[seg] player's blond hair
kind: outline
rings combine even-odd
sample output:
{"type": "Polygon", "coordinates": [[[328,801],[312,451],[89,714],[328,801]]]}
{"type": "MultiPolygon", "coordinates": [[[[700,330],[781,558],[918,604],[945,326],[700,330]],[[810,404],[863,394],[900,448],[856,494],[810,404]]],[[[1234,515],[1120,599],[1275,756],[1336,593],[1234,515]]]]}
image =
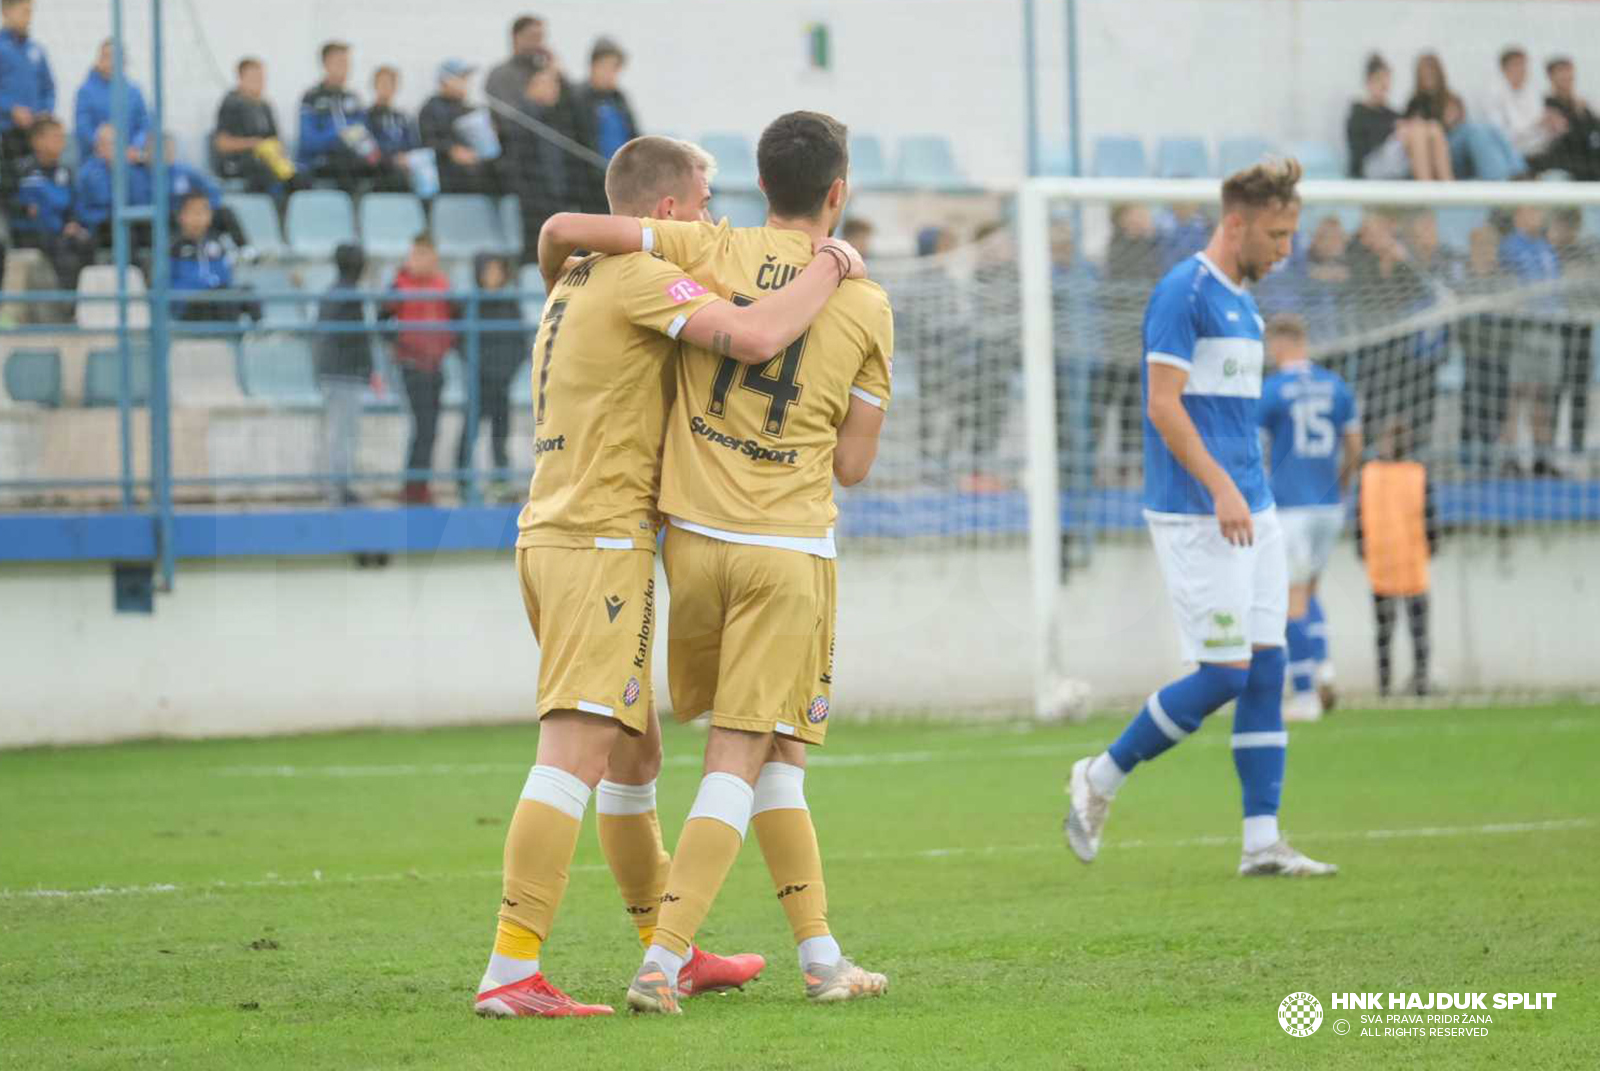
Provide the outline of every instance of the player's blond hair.
{"type": "Polygon", "coordinates": [[[662,197],[680,193],[697,172],[703,171],[709,183],[716,173],[716,160],[701,147],[688,141],[660,136],[647,135],[632,139],[617,150],[607,168],[604,185],[611,211],[620,215],[648,215],[662,197]]]}
{"type": "Polygon", "coordinates": [[[1293,313],[1278,313],[1267,321],[1264,334],[1267,339],[1283,338],[1304,342],[1308,334],[1305,321],[1300,315],[1293,313]]]}
{"type": "Polygon", "coordinates": [[[1222,205],[1224,212],[1286,206],[1300,202],[1296,187],[1303,173],[1301,164],[1294,158],[1283,158],[1264,161],[1235,173],[1224,181],[1222,189],[1222,205]]]}

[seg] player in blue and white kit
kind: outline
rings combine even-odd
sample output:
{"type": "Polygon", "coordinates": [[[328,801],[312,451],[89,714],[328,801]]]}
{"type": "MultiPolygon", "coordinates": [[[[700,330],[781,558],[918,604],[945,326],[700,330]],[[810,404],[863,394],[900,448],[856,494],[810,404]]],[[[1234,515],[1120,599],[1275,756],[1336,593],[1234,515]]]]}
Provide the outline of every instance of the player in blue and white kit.
{"type": "Polygon", "coordinates": [[[1288,745],[1282,719],[1288,577],[1283,539],[1263,463],[1257,420],[1263,365],[1263,321],[1244,284],[1258,280],[1289,253],[1299,214],[1297,161],[1260,164],[1229,177],[1222,186],[1222,219],[1203,252],[1179,262],[1155,287],[1144,319],[1145,514],[1172,602],[1186,659],[1199,663],[1195,672],[1156,691],[1107,752],[1075,763],[1068,784],[1071,805],[1064,826],[1070,847],[1085,863],[1095,859],[1111,800],[1134,766],[1156,757],[1199,728],[1206,716],[1237,699],[1231,745],[1242,788],[1244,819],[1240,874],[1322,875],[1338,869],[1310,859],[1286,844],[1276,822],[1288,745]]]}
{"type": "Polygon", "coordinates": [[[1316,594],[1319,576],[1326,566],[1344,523],[1342,497],[1361,460],[1362,434],[1354,396],[1342,377],[1309,361],[1305,324],[1297,315],[1276,315],[1265,327],[1265,345],[1269,359],[1279,370],[1264,382],[1258,418],[1270,441],[1270,482],[1284,536],[1289,575],[1287,639],[1291,696],[1283,712],[1287,721],[1316,721],[1334,702],[1332,665],[1327,656],[1326,625],[1316,594]]]}

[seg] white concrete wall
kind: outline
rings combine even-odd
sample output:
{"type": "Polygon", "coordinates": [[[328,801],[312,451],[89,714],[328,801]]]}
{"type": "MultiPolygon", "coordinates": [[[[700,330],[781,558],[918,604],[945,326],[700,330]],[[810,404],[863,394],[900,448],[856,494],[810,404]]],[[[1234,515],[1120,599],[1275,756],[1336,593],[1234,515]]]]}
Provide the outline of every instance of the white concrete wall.
{"type": "MultiPolygon", "coordinates": [[[[548,18],[552,44],[570,70],[583,72],[594,36],[612,34],[633,54],[626,81],[646,128],[695,136],[713,129],[755,133],[776,113],[802,105],[835,113],[859,130],[889,137],[932,132],[950,135],[969,174],[997,184],[1020,176],[1025,156],[1020,0],[541,0],[525,5],[548,18]],[[805,28],[818,20],[832,27],[835,69],[823,75],[806,70],[805,28]]],[[[1581,90],[1600,93],[1600,5],[1552,0],[1080,0],[1080,55],[1085,135],[1127,131],[1151,140],[1172,132],[1217,137],[1256,132],[1283,141],[1311,137],[1342,144],[1342,120],[1368,50],[1379,46],[1396,68],[1396,99],[1410,92],[1410,66],[1417,52],[1436,48],[1470,107],[1480,98],[1502,46],[1515,40],[1538,58],[1559,50],[1577,58],[1581,90]]],[[[404,100],[414,107],[428,94],[438,60],[453,55],[488,64],[501,59],[517,4],[439,4],[413,0],[260,0],[252,4],[167,0],[171,126],[191,136],[208,128],[237,58],[248,53],[268,60],[269,94],[287,125],[300,95],[318,77],[317,46],[328,38],[354,43],[354,74],[364,92],[372,69],[385,61],[402,69],[404,100]]],[[[34,28],[53,59],[66,108],[110,22],[106,0],[40,0],[34,28]]],[[[1047,134],[1065,129],[1061,0],[1039,0],[1040,119],[1047,134]]],[[[141,0],[129,0],[129,37],[136,75],[148,83],[148,28],[141,0]]]]}
{"type": "MultiPolygon", "coordinates": [[[[152,736],[252,735],[365,726],[423,726],[525,719],[534,704],[538,657],[524,618],[509,553],[404,558],[385,569],[357,569],[346,559],[185,563],[174,596],[160,596],[154,616],[113,614],[109,565],[0,567],[0,747],[77,743],[152,736]]],[[[1022,550],[847,555],[841,560],[835,708],[841,719],[875,709],[1024,713],[1029,707],[1029,584],[1022,550]]],[[[1434,635],[1438,678],[1465,690],[1572,691],[1600,687],[1595,638],[1600,616],[1594,561],[1600,560],[1600,536],[1592,533],[1451,541],[1437,562],[1434,635]]],[[[1061,667],[1091,683],[1099,708],[1112,708],[1177,676],[1176,639],[1155,565],[1143,541],[1101,546],[1094,563],[1064,591],[1061,667]]],[[[1369,591],[1349,545],[1338,550],[1323,591],[1341,680],[1356,691],[1373,688],[1369,591]]],[[[657,686],[666,705],[663,645],[657,644],[657,686]]],[[[1409,652],[1398,663],[1401,681],[1409,671],[1409,652]]]]}

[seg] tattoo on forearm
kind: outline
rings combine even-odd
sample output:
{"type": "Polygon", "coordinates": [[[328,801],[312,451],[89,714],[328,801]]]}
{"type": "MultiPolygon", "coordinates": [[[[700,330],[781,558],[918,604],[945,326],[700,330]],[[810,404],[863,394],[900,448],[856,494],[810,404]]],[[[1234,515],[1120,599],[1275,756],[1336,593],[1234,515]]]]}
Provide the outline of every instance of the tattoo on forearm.
{"type": "Polygon", "coordinates": [[[731,356],[733,348],[733,341],[730,333],[718,331],[713,334],[712,347],[713,353],[723,357],[731,356]]]}

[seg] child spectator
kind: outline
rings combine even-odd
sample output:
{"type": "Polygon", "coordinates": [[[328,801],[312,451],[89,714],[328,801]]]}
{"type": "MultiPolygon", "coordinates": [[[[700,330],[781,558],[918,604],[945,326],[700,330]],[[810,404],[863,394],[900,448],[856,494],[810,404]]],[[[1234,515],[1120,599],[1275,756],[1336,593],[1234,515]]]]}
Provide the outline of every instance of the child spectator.
{"type": "Polygon", "coordinates": [[[1360,476],[1357,551],[1365,562],[1374,597],[1379,695],[1389,695],[1392,676],[1392,642],[1398,599],[1404,599],[1412,638],[1414,672],[1410,690],[1419,696],[1429,693],[1429,566],[1438,538],[1432,487],[1423,463],[1410,459],[1409,428],[1397,420],[1386,426],[1378,441],[1378,458],[1363,465],[1360,476]]]}
{"type": "Polygon", "coordinates": [[[297,170],[316,178],[329,180],[348,193],[355,194],[361,185],[377,177],[381,158],[377,143],[366,126],[365,115],[358,97],[346,87],[350,61],[349,44],[330,40],[319,50],[324,77],[302,96],[299,115],[299,134],[295,161],[297,170]]]}
{"type": "Polygon", "coordinates": [[[248,263],[256,259],[256,250],[249,244],[247,236],[232,209],[223,203],[220,187],[211,177],[193,166],[176,159],[175,142],[168,134],[163,140],[169,180],[169,203],[176,210],[192,193],[200,193],[206,197],[213,213],[213,232],[229,238],[234,245],[240,258],[248,263]]]}
{"type": "MultiPolygon", "coordinates": [[[[1555,424],[1554,400],[1560,380],[1562,351],[1560,327],[1566,308],[1559,295],[1552,294],[1531,300],[1527,306],[1540,315],[1518,319],[1508,367],[1509,401],[1500,443],[1508,456],[1504,467],[1507,475],[1522,475],[1521,466],[1514,457],[1519,426],[1524,412],[1529,416],[1534,444],[1534,476],[1559,476],[1552,459],[1555,424]]],[[[1512,214],[1513,229],[1500,243],[1500,266],[1527,287],[1548,284],[1561,276],[1561,263],[1553,247],[1544,234],[1544,210],[1533,206],[1522,206],[1512,214]]]]}
{"type": "Polygon", "coordinates": [[[443,384],[442,363],[457,341],[453,330],[441,325],[457,318],[456,306],[443,295],[452,288],[448,277],[443,273],[434,243],[427,234],[418,234],[391,287],[396,297],[385,306],[385,317],[397,320],[399,325],[394,349],[413,418],[402,499],[406,504],[425,505],[432,503],[427,476],[432,470],[434,445],[443,384]]]}
{"type": "Polygon", "coordinates": [[[31,152],[28,136],[35,119],[55,113],[56,94],[52,72],[45,51],[30,35],[33,0],[0,0],[0,190],[14,190],[20,164],[31,152]]]}
{"type": "Polygon", "coordinates": [[[50,117],[35,119],[29,133],[33,155],[24,163],[17,196],[19,214],[13,226],[13,236],[19,247],[40,248],[52,265],[60,290],[76,289],[78,274],[94,257],[93,235],[78,219],[73,176],[60,159],[67,143],[62,124],[50,117]]]}
{"type": "MultiPolygon", "coordinates": [[[[489,421],[491,454],[494,468],[486,495],[491,501],[509,501],[517,497],[508,481],[509,461],[507,445],[510,428],[510,390],[513,377],[528,358],[532,342],[525,330],[496,329],[482,331],[479,342],[479,415],[489,421]]],[[[480,294],[477,305],[477,319],[483,322],[522,322],[521,302],[506,292],[511,283],[510,266],[505,258],[494,254],[479,254],[475,261],[475,279],[480,294]]],[[[458,451],[458,469],[470,470],[478,427],[464,423],[458,451]]]]}
{"type": "MultiPolygon", "coordinates": [[[[115,132],[111,124],[105,123],[96,131],[94,156],[81,166],[77,181],[76,204],[78,221],[92,233],[97,247],[110,246],[110,223],[113,205],[113,157],[115,149],[115,132]]],[[[151,176],[148,168],[142,165],[130,165],[127,170],[127,206],[150,205],[153,200],[151,176]]],[[[138,228],[141,234],[147,234],[148,226],[138,228]]],[[[148,245],[146,236],[141,244],[148,245]]]]}
{"type": "Polygon", "coordinates": [[[1353,103],[1348,114],[1346,127],[1350,177],[1386,180],[1406,179],[1451,181],[1454,176],[1443,128],[1440,123],[1429,119],[1403,118],[1388,105],[1392,71],[1380,55],[1372,54],[1366,64],[1366,97],[1353,103]]]}
{"type": "MultiPolygon", "coordinates": [[[[1592,321],[1580,315],[1570,319],[1562,325],[1564,356],[1561,390],[1570,398],[1569,425],[1572,452],[1580,455],[1585,451],[1590,388],[1592,378],[1594,329],[1592,321]]],[[[1600,263],[1600,237],[1583,233],[1584,216],[1582,210],[1572,207],[1553,211],[1547,236],[1557,255],[1564,274],[1595,270],[1600,263]]]]}
{"type": "MultiPolygon", "coordinates": [[[[1483,311],[1463,317],[1453,328],[1462,352],[1464,377],[1461,394],[1462,427],[1461,436],[1468,463],[1485,475],[1490,467],[1503,431],[1509,393],[1507,378],[1511,347],[1518,333],[1517,320],[1503,315],[1483,311]]],[[[1500,234],[1490,225],[1475,228],[1469,236],[1468,255],[1461,275],[1451,286],[1458,299],[1470,302],[1504,294],[1508,285],[1499,263],[1500,234]]]]}
{"type": "MultiPolygon", "coordinates": [[[[330,494],[333,505],[350,506],[361,504],[349,485],[356,468],[361,410],[366,389],[374,377],[369,335],[364,332],[339,331],[318,334],[315,345],[315,365],[318,382],[325,399],[323,429],[327,467],[332,476],[330,494]]],[[[338,277],[318,306],[318,324],[344,326],[365,321],[363,301],[352,294],[359,291],[366,258],[360,246],[348,243],[337,246],[334,256],[338,277]]]]}
{"type": "MultiPolygon", "coordinates": [[[[640,131],[627,97],[619,86],[619,77],[628,57],[617,43],[609,37],[599,37],[592,47],[589,78],[584,84],[571,87],[570,104],[580,141],[608,160],[621,146],[639,135],[640,131]]],[[[604,190],[604,168],[584,163],[577,168],[579,180],[579,201],[584,211],[603,212],[608,211],[604,190]]]]}
{"type": "Polygon", "coordinates": [[[304,184],[280,139],[272,107],[264,98],[265,74],[262,61],[246,56],[237,66],[238,85],[224,97],[219,107],[213,144],[217,157],[217,171],[225,178],[243,179],[251,192],[278,193],[286,186],[293,188],[304,184]]]}
{"type": "Polygon", "coordinates": [[[1534,170],[1539,171],[1555,169],[1564,170],[1576,181],[1592,181],[1600,179],[1600,121],[1586,100],[1577,95],[1575,87],[1575,66],[1571,59],[1565,56],[1552,58],[1546,66],[1551,90],[1544,102],[1548,110],[1560,118],[1564,130],[1534,162],[1534,170]]]}
{"type": "Polygon", "coordinates": [[[398,190],[409,189],[410,183],[406,154],[420,147],[420,142],[415,126],[410,117],[395,107],[394,102],[399,83],[399,73],[393,66],[380,66],[373,74],[374,103],[366,112],[366,124],[377,145],[383,174],[379,184],[398,190]]]}
{"type": "Polygon", "coordinates": [[[1527,55],[1523,49],[1513,46],[1504,50],[1500,57],[1501,77],[1495,80],[1489,91],[1486,112],[1489,122],[1504,133],[1517,151],[1530,161],[1548,148],[1553,139],[1565,133],[1565,121],[1546,106],[1544,96],[1528,78],[1527,55]]]}
{"type": "Polygon", "coordinates": [[[423,146],[433,149],[437,158],[441,192],[446,193],[496,193],[495,182],[490,163],[482,159],[466,137],[460,121],[474,110],[467,102],[468,80],[475,68],[464,61],[454,59],[443,62],[438,69],[437,92],[425,102],[419,114],[419,134],[423,146]]]}
{"type": "MultiPolygon", "coordinates": [[[[99,127],[113,120],[113,42],[108,39],[101,43],[95,62],[76,94],[74,112],[75,121],[74,136],[78,143],[80,160],[86,161],[94,155],[94,141],[99,127]]],[[[129,160],[144,160],[148,148],[149,118],[144,97],[139,87],[130,80],[125,79],[128,131],[129,160]]]]}
{"type": "MultiPolygon", "coordinates": [[[[188,195],[179,207],[177,215],[178,232],[171,246],[170,285],[175,294],[234,290],[232,259],[226,245],[212,233],[213,215],[207,195],[197,191],[188,195]]],[[[261,316],[260,302],[254,300],[192,301],[173,296],[173,314],[180,320],[230,322],[245,316],[258,321],[261,316]]]]}

